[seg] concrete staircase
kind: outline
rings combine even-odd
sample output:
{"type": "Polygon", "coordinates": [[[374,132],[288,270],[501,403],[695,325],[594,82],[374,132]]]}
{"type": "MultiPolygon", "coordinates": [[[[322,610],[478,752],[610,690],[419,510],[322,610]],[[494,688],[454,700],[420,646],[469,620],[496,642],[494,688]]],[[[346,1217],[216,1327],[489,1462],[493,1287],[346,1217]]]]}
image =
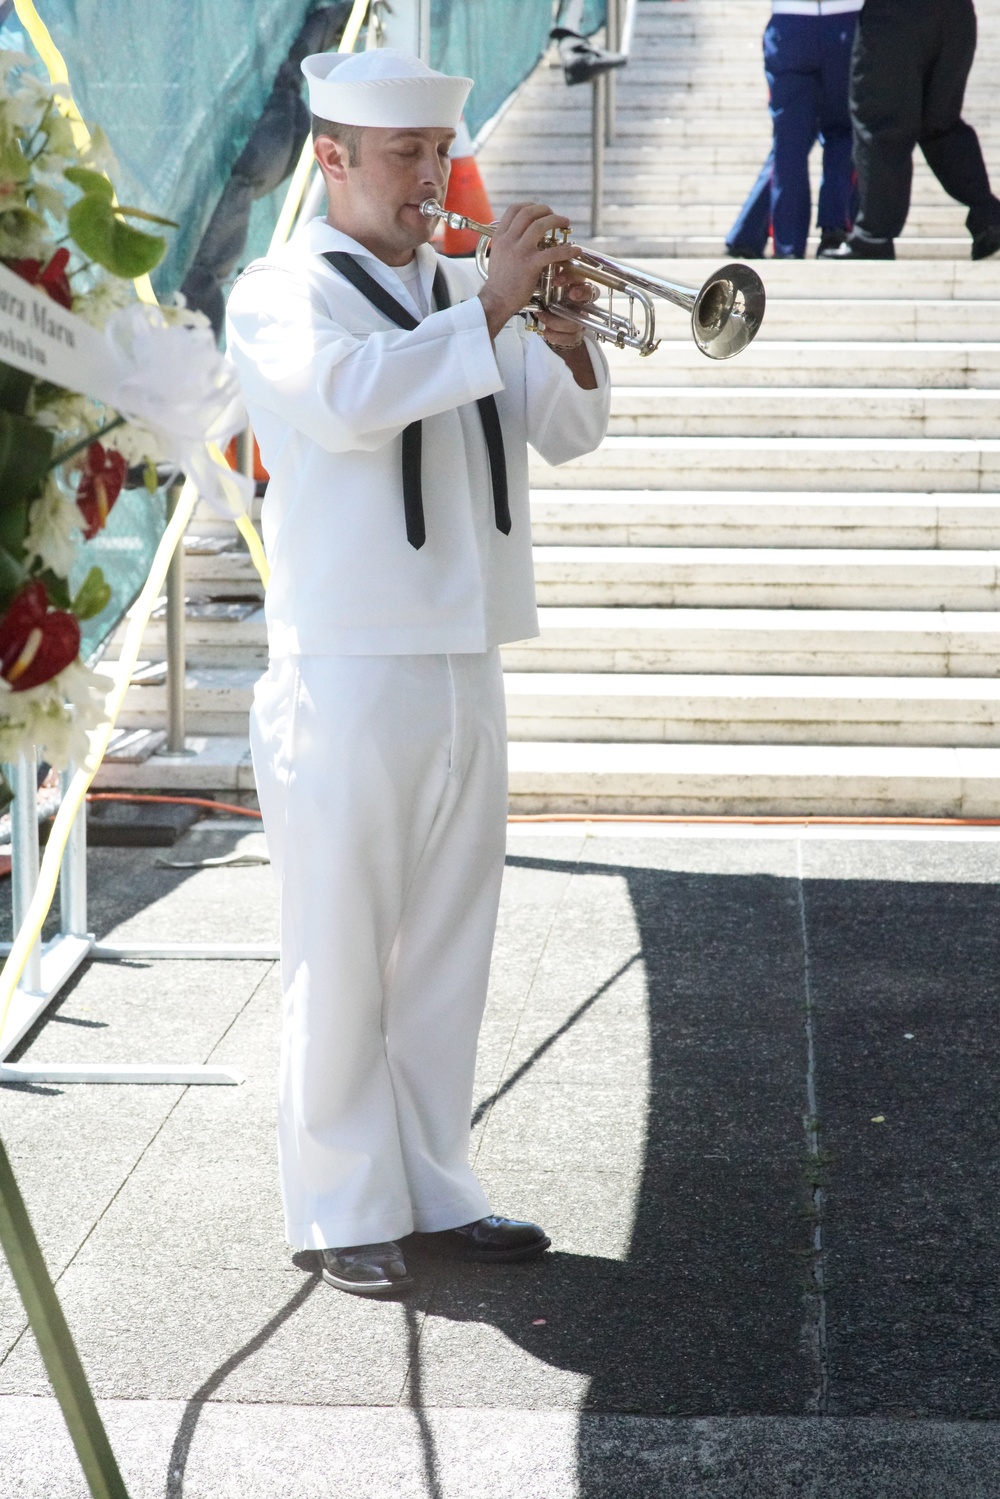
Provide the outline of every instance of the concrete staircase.
{"type": "MultiPolygon", "coordinates": [[[[763,331],[748,352],[720,366],[696,352],[683,313],[665,304],[658,321],[666,339],[651,359],[613,352],[613,427],[599,452],[555,470],[534,460],[532,505],[542,638],[505,649],[511,738],[511,806],[518,811],[1000,816],[1000,260],[971,265],[961,213],[920,171],[902,264],[767,263],[761,267],[769,298],[763,331]]],[[[660,252],[643,263],[679,282],[697,286],[721,258],[721,238],[768,147],[758,36],[768,7],[745,0],[643,0],[634,59],[619,89],[620,142],[610,154],[608,236],[616,253],[660,252]],[[676,237],[646,239],[653,218],[676,237]]],[[[245,713],[266,653],[259,589],[246,554],[220,524],[200,518],[189,540],[189,724],[198,753],[187,760],[104,767],[103,783],[251,791],[245,713]]],[[[487,141],[481,160],[496,203],[546,193],[585,222],[585,90],[566,91],[559,72],[542,63],[487,141]]],[[[163,723],[164,695],[154,672],[130,690],[124,722],[138,727],[163,723]]],[[[1000,63],[1000,25],[983,15],[974,84],[1000,63]]],[[[972,87],[969,112],[1000,175],[1000,129],[993,135],[983,92],[972,87]]],[[[154,621],[146,638],[150,663],[163,660],[163,625],[154,621]]]]}

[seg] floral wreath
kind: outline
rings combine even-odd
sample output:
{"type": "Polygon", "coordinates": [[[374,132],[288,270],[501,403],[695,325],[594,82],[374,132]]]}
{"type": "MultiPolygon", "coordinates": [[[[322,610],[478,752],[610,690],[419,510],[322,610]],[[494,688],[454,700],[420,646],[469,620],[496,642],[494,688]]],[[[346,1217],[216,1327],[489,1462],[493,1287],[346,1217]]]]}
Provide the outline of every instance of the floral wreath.
{"type": "Polygon", "coordinates": [[[101,613],[112,594],[101,567],[92,566],[74,593],[68,582],[81,550],[104,526],[126,482],[156,491],[163,479],[158,464],[194,477],[203,496],[232,516],[245,498],[235,475],[222,476],[205,451],[206,440],[224,441],[244,424],[233,375],[217,352],[207,319],[182,303],[161,307],[137,301],[133,279],[147,275],[166,253],[166,239],[128,221],[137,219],[176,228],[172,221],[118,202],[110,178],[117,167],[103,131],[92,126],[89,142],[80,147],[65,112],[65,88],[40,81],[22,53],[0,53],[0,265],[102,335],[120,371],[121,406],[50,382],[31,370],[0,360],[0,761],[9,761],[33,745],[56,767],[84,759],[88,734],[103,718],[107,682],[81,660],[81,623],[101,613]]]}

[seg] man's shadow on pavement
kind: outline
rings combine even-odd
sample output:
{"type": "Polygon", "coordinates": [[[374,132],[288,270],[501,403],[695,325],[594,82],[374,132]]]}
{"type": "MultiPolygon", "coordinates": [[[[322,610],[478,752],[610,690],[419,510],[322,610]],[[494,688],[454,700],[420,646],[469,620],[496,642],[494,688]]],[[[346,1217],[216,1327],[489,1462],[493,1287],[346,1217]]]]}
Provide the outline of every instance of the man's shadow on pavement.
{"type": "MultiPolygon", "coordinates": [[[[650,1052],[646,1152],[636,1198],[631,1242],[623,1260],[551,1251],[540,1261],[505,1271],[457,1265],[436,1280],[429,1316],[489,1324],[542,1362],[588,1376],[584,1411],[688,1416],[841,1414],[845,1415],[998,1419],[996,1374],[1000,1311],[994,1266],[1000,1194],[1000,1120],[982,1112],[1000,1084],[1000,1050],[994,1045],[1000,968],[1000,884],[894,880],[795,880],[764,875],[709,875],[517,858],[522,867],[625,876],[638,928],[648,993],[650,1052]],[[820,1120],[809,1119],[809,1073],[818,1087],[820,1120]],[[818,1211],[823,1220],[820,1266],[814,1248],[818,1211]],[[807,1131],[820,1123],[818,1155],[807,1131]]],[[[620,1491],[613,1458],[580,1427],[578,1490],[583,1499],[607,1499],[620,1491]]],[[[425,1363],[423,1380],[435,1403],[461,1403],[463,1370],[435,1369],[425,1363]]],[[[518,1367],[497,1357],[495,1404],[517,1403],[518,1367]]],[[[581,1000],[577,1014],[600,1002],[600,991],[581,1000]]],[[[505,1086],[530,1072],[530,1058],[505,1086]]]]}
{"type": "MultiPolygon", "coordinates": [[[[770,876],[716,876],[516,857],[507,861],[520,867],[626,878],[637,925],[648,994],[650,1051],[645,1155],[637,1198],[619,1204],[623,1218],[635,1216],[630,1249],[623,1260],[551,1251],[539,1262],[504,1269],[451,1264],[436,1280],[430,1316],[489,1323],[536,1358],[590,1377],[585,1408],[652,1414],[802,1413],[815,1380],[813,1351],[803,1331],[813,1315],[808,1286],[811,1190],[804,1171],[805,1047],[801,915],[795,882],[770,876]]],[[[541,1055],[596,1004],[624,970],[620,968],[553,1033],[501,1088],[511,1093],[541,1055]]],[[[500,1361],[496,1371],[498,1403],[509,1401],[517,1371],[500,1361]]],[[[438,1401],[447,1370],[424,1371],[438,1401]]],[[[586,1085],[574,1091],[586,1132],[586,1085]]],[[[620,1160],[594,1160],[594,1169],[615,1172],[620,1160]]],[[[455,1403],[459,1403],[462,1371],[455,1369],[455,1403]]],[[[609,1080],[614,1080],[614,1055],[607,1056],[609,1080]]]]}

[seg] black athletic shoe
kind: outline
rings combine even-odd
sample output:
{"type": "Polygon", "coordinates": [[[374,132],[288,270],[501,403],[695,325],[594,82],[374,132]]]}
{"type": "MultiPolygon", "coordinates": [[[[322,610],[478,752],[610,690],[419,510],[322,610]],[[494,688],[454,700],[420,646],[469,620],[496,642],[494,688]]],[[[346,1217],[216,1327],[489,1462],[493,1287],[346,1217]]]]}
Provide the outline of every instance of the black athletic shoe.
{"type": "Polygon", "coordinates": [[[549,1248],[551,1242],[540,1227],[534,1223],[507,1219],[496,1216],[489,1216],[469,1224],[441,1232],[414,1235],[421,1249],[449,1257],[486,1263],[513,1263],[536,1258],[549,1248]]]}
{"type": "Polygon", "coordinates": [[[971,252],[971,258],[975,261],[987,258],[1000,251],[1000,226],[991,226],[973,237],[971,252]]]}
{"type": "Polygon", "coordinates": [[[323,1280],[340,1290],[363,1296],[383,1296],[405,1293],[414,1283],[408,1271],[399,1245],[391,1240],[372,1244],[319,1250],[323,1280]]]}
{"type": "Polygon", "coordinates": [[[835,254],[847,239],[846,231],[839,229],[822,229],[820,242],[816,252],[816,258],[828,258],[835,254]]]}

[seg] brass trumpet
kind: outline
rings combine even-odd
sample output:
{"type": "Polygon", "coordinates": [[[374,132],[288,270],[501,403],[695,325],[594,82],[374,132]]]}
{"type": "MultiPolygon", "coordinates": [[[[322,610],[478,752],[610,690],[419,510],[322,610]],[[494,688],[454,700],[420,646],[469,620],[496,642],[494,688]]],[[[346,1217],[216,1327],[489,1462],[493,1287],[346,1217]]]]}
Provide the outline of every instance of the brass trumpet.
{"type": "MultiPolygon", "coordinates": [[[[546,237],[546,243],[567,243],[569,251],[567,263],[607,290],[607,305],[565,302],[562,288],[551,285],[556,267],[547,267],[524,313],[528,327],[537,330],[536,314],[549,308],[557,309],[560,315],[592,331],[599,340],[637,349],[643,356],[653,353],[661,342],[656,336],[654,298],[664,299],[690,312],[692,336],[699,350],[712,359],[727,359],[743,351],[759,331],[765,310],[765,291],[759,275],[746,264],[730,263],[715,271],[698,290],[657,277],[598,253],[570,243],[570,231],[560,229],[546,237]],[[617,293],[627,298],[627,312],[615,312],[614,298],[617,293]]],[[[481,275],[487,277],[490,243],[497,225],[485,225],[463,215],[447,211],[433,198],[419,205],[425,217],[442,219],[454,230],[468,229],[480,235],[475,260],[481,275]]]]}

